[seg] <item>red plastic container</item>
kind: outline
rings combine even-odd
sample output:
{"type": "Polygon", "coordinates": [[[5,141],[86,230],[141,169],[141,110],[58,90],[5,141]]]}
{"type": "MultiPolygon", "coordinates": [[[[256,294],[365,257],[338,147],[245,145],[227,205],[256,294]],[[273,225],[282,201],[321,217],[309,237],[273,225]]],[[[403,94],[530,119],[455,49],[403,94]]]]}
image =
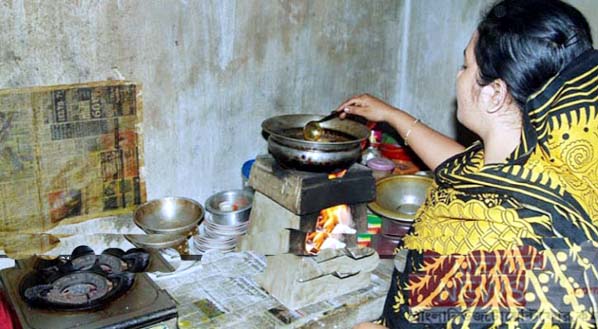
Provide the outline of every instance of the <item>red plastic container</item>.
{"type": "Polygon", "coordinates": [[[405,148],[395,144],[388,144],[382,143],[379,147],[381,154],[385,157],[393,160],[397,160],[410,161],[412,160],[405,148]]]}

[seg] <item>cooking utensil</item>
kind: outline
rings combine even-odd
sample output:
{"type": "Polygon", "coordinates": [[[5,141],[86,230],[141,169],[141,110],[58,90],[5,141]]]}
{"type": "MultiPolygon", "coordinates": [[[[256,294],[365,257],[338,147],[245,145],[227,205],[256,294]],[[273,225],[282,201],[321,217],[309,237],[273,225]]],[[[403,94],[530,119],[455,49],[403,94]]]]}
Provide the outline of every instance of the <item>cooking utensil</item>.
{"type": "Polygon", "coordinates": [[[368,204],[368,207],[375,213],[387,219],[412,223],[416,213],[425,200],[428,190],[432,185],[433,180],[430,177],[417,175],[394,175],[383,178],[376,182],[376,200],[368,204]]]}
{"type": "Polygon", "coordinates": [[[149,234],[145,235],[141,234],[126,234],[125,238],[134,245],[139,248],[155,249],[159,249],[174,248],[186,242],[187,239],[185,235],[170,233],[172,234],[149,234]]]}
{"type": "Polygon", "coordinates": [[[134,223],[147,233],[178,234],[185,235],[193,231],[204,218],[204,208],[197,202],[190,199],[179,197],[167,197],[150,201],[137,208],[134,215],[134,223]]]}
{"type": "Polygon", "coordinates": [[[268,136],[268,149],[277,162],[284,167],[309,171],[330,172],[336,169],[343,169],[358,161],[361,155],[361,144],[369,135],[370,131],[365,125],[349,119],[343,120],[336,118],[321,123],[324,133],[319,141],[308,141],[303,138],[303,127],[310,121],[318,120],[322,116],[314,115],[297,114],[295,115],[285,115],[269,118],[262,123],[262,128],[268,136]]]}
{"type": "Polygon", "coordinates": [[[211,215],[211,221],[216,224],[223,225],[237,225],[246,222],[249,218],[253,200],[253,194],[246,190],[229,190],[216,193],[208,198],[205,203],[206,209],[211,215]]]}
{"type": "Polygon", "coordinates": [[[332,111],[331,113],[324,117],[318,120],[314,120],[310,121],[304,126],[303,131],[303,135],[306,140],[313,141],[319,141],[324,133],[324,129],[321,124],[321,123],[337,117],[341,112],[337,111],[332,111]]]}
{"type": "Polygon", "coordinates": [[[419,171],[415,173],[415,175],[424,176],[428,177],[433,179],[434,177],[434,173],[431,171],[419,171]]]}
{"type": "Polygon", "coordinates": [[[227,235],[209,235],[202,223],[200,227],[198,235],[194,235],[192,239],[193,243],[192,247],[195,253],[202,254],[209,250],[218,250],[222,252],[230,252],[234,250],[238,240],[238,235],[231,236],[227,235]]]}

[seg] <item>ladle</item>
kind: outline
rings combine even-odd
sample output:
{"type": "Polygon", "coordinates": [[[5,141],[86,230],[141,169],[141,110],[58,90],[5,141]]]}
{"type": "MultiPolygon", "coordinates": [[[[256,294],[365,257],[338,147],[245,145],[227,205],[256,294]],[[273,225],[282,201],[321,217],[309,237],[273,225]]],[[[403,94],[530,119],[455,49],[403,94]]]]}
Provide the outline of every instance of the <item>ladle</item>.
{"type": "Polygon", "coordinates": [[[327,121],[336,117],[342,112],[339,111],[332,111],[331,113],[322,118],[318,120],[314,120],[307,122],[303,129],[303,135],[305,140],[312,141],[319,141],[324,133],[324,128],[319,124],[326,121],[327,121]]]}

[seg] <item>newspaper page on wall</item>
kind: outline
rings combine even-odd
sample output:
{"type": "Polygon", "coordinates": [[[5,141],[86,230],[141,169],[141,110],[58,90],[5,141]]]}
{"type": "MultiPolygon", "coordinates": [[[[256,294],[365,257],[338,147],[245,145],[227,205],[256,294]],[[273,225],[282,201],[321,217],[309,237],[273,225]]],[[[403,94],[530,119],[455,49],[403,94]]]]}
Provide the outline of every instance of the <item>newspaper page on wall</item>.
{"type": "Polygon", "coordinates": [[[1,250],[19,250],[23,252],[50,249],[57,239],[42,233],[62,223],[76,223],[88,219],[132,212],[136,206],[144,202],[146,197],[144,180],[139,173],[143,163],[143,148],[140,127],[142,116],[141,89],[139,84],[126,81],[106,81],[80,84],[0,90],[0,230],[1,250]]]}

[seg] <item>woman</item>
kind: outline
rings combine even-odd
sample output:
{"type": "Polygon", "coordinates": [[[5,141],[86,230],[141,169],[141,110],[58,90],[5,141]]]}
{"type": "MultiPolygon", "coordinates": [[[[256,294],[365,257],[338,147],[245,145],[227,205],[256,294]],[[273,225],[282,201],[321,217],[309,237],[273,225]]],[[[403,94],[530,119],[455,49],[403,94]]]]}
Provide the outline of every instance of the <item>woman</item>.
{"type": "Polygon", "coordinates": [[[595,328],[598,315],[598,230],[598,85],[598,52],[592,49],[592,39],[588,23],[580,12],[559,0],[504,0],[495,4],[483,18],[464,52],[464,64],[457,75],[457,115],[460,122],[479,136],[481,141],[467,148],[426,126],[410,115],[368,95],[354,97],[342,104],[338,110],[365,117],[370,121],[387,121],[436,174],[435,183],[419,212],[411,232],[397,249],[393,278],[380,324],[392,328],[455,327],[532,327],[537,328],[566,327],[595,328]]]}

